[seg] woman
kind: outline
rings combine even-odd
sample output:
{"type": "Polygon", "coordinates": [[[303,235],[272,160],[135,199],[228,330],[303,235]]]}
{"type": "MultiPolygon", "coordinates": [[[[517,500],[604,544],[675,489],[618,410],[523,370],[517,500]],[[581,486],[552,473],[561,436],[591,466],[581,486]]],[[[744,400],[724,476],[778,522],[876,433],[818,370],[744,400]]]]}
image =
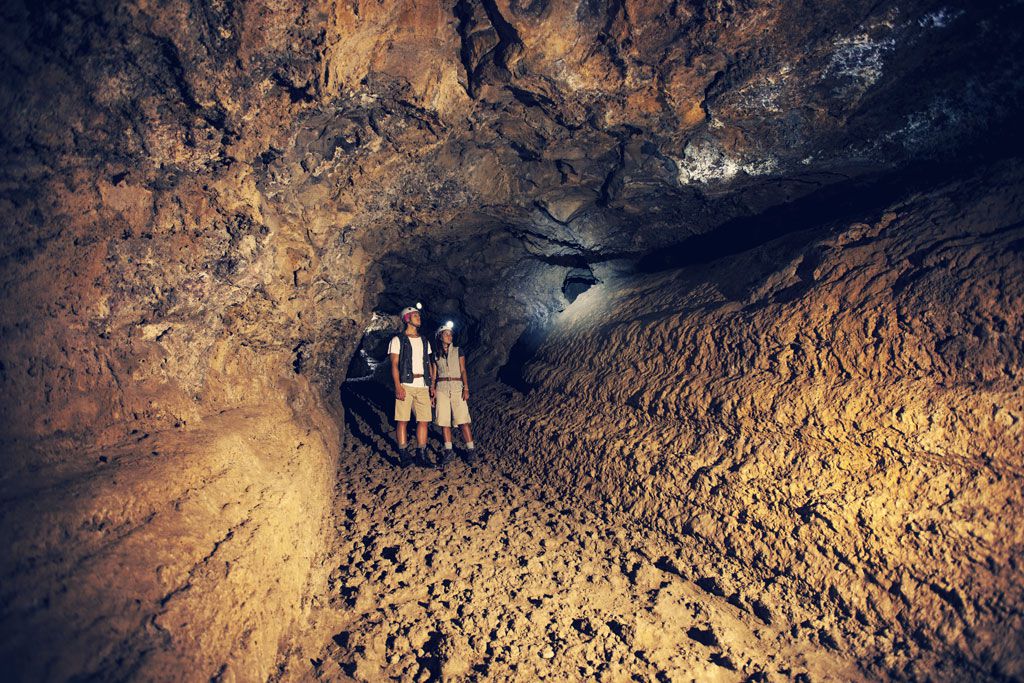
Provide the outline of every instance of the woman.
{"type": "Polygon", "coordinates": [[[435,416],[436,424],[442,428],[444,439],[444,449],[441,460],[442,465],[453,453],[452,424],[460,426],[467,450],[466,458],[471,464],[475,458],[475,446],[470,426],[471,421],[467,403],[469,395],[465,356],[462,349],[453,344],[453,334],[450,324],[438,329],[435,336],[436,342],[433,348],[432,361],[434,368],[436,407],[435,416]]]}

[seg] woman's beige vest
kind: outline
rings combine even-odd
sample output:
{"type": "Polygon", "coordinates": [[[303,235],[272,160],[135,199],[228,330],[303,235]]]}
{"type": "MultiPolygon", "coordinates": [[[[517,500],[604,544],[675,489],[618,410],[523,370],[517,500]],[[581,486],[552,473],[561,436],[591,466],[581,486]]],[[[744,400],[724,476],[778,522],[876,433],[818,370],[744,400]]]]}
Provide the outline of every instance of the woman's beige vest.
{"type": "Polygon", "coordinates": [[[448,350],[447,356],[443,356],[439,355],[437,360],[438,370],[438,378],[461,378],[461,371],[459,363],[459,350],[457,346],[451,345],[448,350]]]}

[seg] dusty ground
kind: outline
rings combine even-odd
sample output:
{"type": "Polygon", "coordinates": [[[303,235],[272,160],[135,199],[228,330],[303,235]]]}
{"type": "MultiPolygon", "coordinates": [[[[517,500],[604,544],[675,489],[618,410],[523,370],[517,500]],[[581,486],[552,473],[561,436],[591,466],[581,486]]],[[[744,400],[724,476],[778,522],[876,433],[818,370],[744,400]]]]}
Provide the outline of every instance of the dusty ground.
{"type": "MultiPolygon", "coordinates": [[[[754,595],[724,595],[715,576],[706,572],[705,558],[686,556],[699,549],[665,539],[647,529],[624,523],[602,507],[591,507],[583,500],[551,500],[542,489],[514,482],[489,461],[472,468],[459,458],[440,469],[394,467],[390,462],[384,415],[371,402],[358,406],[350,424],[361,438],[350,439],[338,486],[338,543],[323,622],[337,625],[307,674],[326,680],[625,680],[856,680],[860,677],[851,662],[819,643],[816,629],[786,624],[754,595]]],[[[720,570],[736,571],[725,562],[720,570]]]]}

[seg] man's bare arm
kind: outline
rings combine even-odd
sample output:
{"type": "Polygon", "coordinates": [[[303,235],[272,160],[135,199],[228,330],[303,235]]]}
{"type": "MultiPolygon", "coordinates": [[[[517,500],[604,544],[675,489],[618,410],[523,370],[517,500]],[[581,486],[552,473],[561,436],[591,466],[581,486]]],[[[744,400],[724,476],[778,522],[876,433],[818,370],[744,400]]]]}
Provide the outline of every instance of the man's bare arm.
{"type": "Polygon", "coordinates": [[[398,400],[405,400],[405,392],[400,380],[399,365],[399,354],[392,353],[390,354],[391,362],[391,371],[392,377],[395,387],[395,395],[398,400]]]}

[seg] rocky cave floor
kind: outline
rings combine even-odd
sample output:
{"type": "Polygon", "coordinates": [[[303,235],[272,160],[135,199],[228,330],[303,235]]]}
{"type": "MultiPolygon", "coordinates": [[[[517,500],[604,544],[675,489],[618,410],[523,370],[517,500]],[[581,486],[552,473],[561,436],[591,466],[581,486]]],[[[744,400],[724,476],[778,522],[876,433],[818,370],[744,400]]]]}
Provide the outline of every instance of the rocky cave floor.
{"type": "MultiPolygon", "coordinates": [[[[828,635],[829,614],[791,624],[779,615],[792,607],[774,604],[752,584],[748,594],[724,594],[721,573],[738,569],[677,538],[670,543],[650,529],[624,522],[599,504],[555,499],[536,486],[517,483],[500,468],[490,448],[475,467],[456,457],[441,468],[395,467],[389,425],[378,390],[348,390],[349,431],[337,484],[337,541],[319,622],[332,633],[302,676],[330,680],[559,680],[568,679],[668,681],[699,680],[860,680],[864,674],[828,635]]],[[[528,439],[489,432],[485,424],[477,424],[477,439],[486,446],[499,438],[529,458],[528,439]]],[[[432,432],[433,449],[440,442],[432,432]]]]}

